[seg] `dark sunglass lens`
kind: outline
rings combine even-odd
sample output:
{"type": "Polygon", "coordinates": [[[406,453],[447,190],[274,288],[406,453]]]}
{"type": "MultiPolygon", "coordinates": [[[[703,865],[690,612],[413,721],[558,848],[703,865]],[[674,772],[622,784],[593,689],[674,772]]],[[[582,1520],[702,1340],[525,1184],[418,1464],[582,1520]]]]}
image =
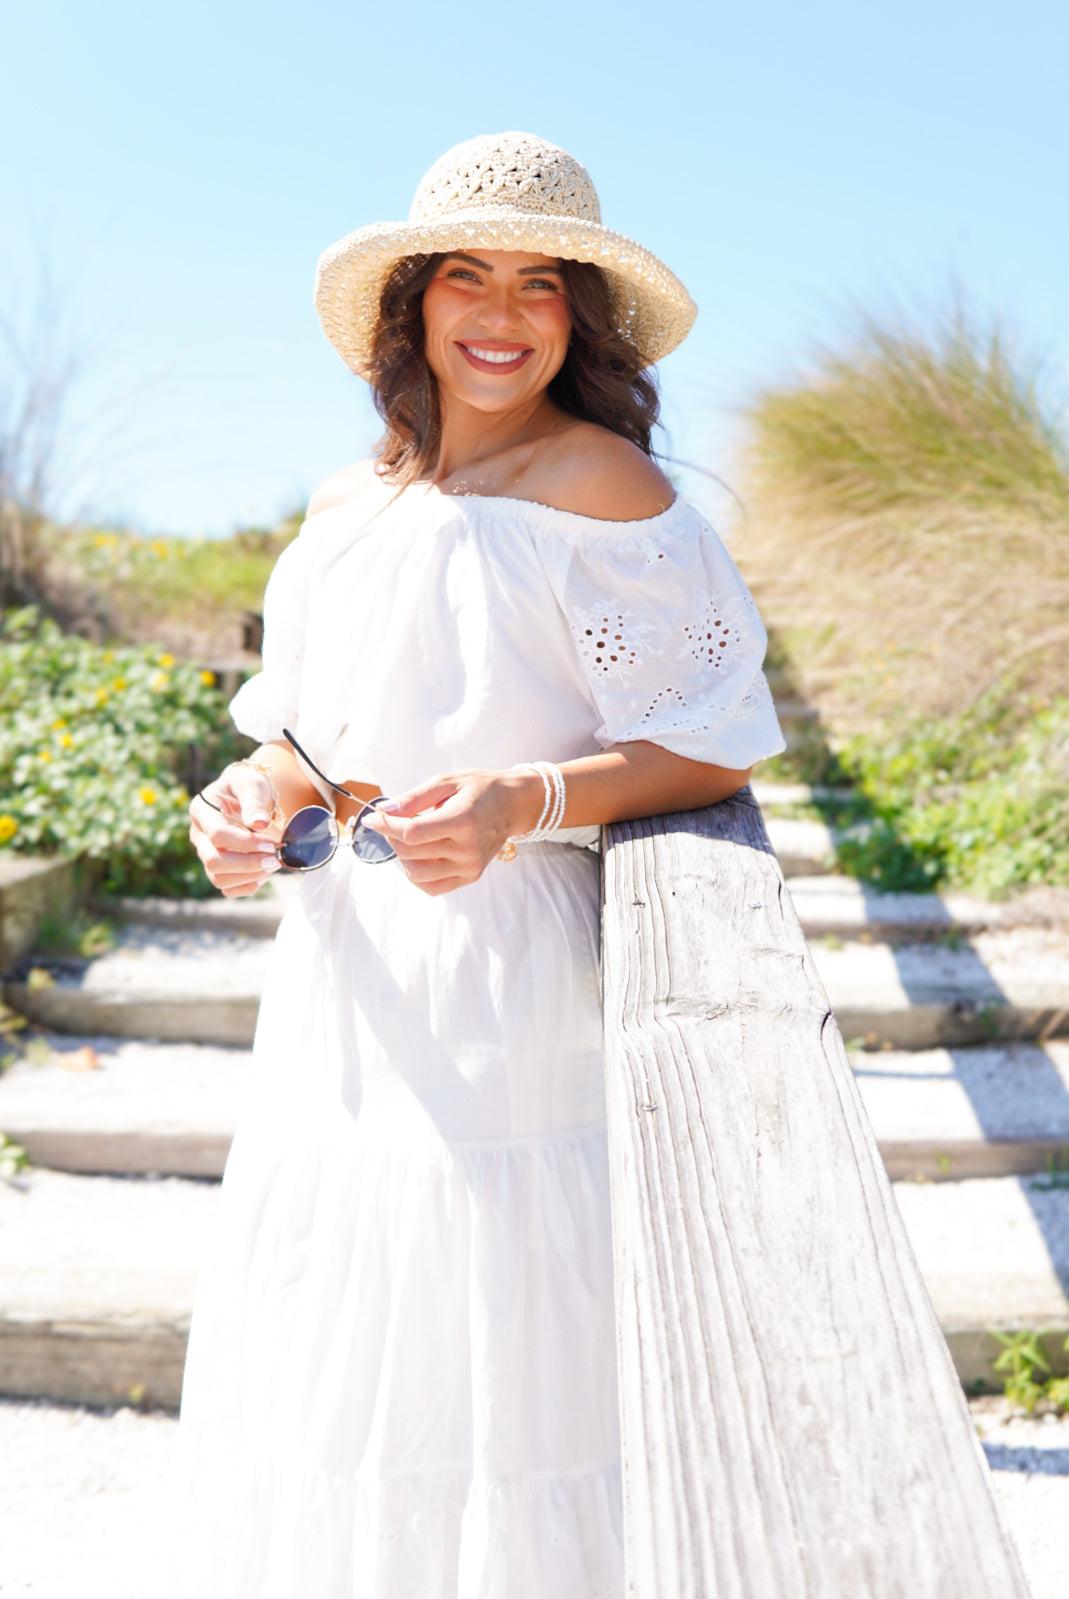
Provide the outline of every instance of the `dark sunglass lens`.
{"type": "Polygon", "coordinates": [[[288,822],[279,847],[279,857],[284,866],[293,869],[311,869],[325,865],[330,859],[336,846],[337,826],[330,812],[318,807],[310,807],[297,812],[288,822]]]}
{"type": "MultiPolygon", "coordinates": [[[[394,858],[396,853],[392,845],[385,837],[371,829],[358,824],[353,833],[352,840],[353,851],[361,861],[372,864],[384,862],[394,858]]],[[[362,816],[373,807],[368,806],[362,816]]]]}

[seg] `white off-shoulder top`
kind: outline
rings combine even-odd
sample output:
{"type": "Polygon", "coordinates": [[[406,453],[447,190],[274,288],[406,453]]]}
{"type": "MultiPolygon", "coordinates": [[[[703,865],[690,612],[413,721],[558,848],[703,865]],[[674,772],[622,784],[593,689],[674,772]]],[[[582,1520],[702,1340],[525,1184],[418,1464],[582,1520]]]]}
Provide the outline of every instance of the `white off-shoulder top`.
{"type": "Polygon", "coordinates": [[[751,595],[717,534],[693,507],[679,498],[660,515],[632,522],[604,521],[506,497],[450,496],[424,484],[394,494],[375,483],[364,499],[311,516],[277,563],[266,592],[263,670],[243,686],[230,706],[238,729],[261,742],[279,739],[288,725],[330,777],[373,783],[394,796],[438,774],[467,767],[500,768],[539,759],[561,762],[625,741],[649,740],[690,759],[741,770],[785,748],[762,667],[767,637],[751,595]]]}

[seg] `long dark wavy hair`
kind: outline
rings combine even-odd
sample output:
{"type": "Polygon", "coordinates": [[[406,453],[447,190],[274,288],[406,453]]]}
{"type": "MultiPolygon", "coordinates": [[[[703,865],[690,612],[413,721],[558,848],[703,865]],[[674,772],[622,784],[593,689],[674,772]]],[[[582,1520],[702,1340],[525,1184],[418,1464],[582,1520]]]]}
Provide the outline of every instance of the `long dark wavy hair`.
{"type": "MultiPolygon", "coordinates": [[[[421,310],[423,293],[444,258],[442,254],[407,256],[397,263],[383,287],[369,370],[375,406],[387,427],[376,453],[387,481],[403,486],[426,474],[436,463],[442,438],[437,382],[426,361],[421,310]]],[[[547,388],[550,398],[566,413],[608,428],[652,455],[651,434],[659,415],[659,396],[653,372],[642,369],[640,353],[616,328],[606,276],[597,265],[562,259],[561,276],[573,324],[572,337],[564,363],[547,388]]]]}

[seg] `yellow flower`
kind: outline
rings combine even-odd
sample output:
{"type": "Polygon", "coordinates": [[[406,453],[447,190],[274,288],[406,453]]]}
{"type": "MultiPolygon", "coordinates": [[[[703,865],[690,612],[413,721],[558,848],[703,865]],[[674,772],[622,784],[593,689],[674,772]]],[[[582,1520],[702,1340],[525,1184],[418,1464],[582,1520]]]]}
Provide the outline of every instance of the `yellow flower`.
{"type": "Polygon", "coordinates": [[[46,749],[42,749],[39,757],[42,762],[46,763],[50,762],[52,758],[51,753],[46,749]]]}
{"type": "Polygon", "coordinates": [[[94,541],[95,545],[100,548],[110,548],[115,546],[118,542],[118,534],[103,532],[97,534],[94,541]]]}
{"type": "Polygon", "coordinates": [[[73,738],[68,734],[65,733],[61,735],[59,742],[64,749],[69,749],[73,747],[73,738]]]}
{"type": "Polygon", "coordinates": [[[152,679],[150,685],[153,691],[158,692],[164,690],[168,686],[170,679],[168,673],[161,671],[155,674],[152,679]]]}
{"type": "Polygon", "coordinates": [[[163,668],[172,668],[175,664],[175,658],[170,653],[163,653],[158,658],[158,665],[163,668]]]}
{"type": "Polygon", "coordinates": [[[68,725],[66,719],[60,718],[52,724],[52,730],[57,731],[64,729],[68,725]]]}
{"type": "Polygon", "coordinates": [[[102,706],[109,697],[108,692],[104,687],[98,687],[96,691],[96,698],[98,706],[102,706]]]}
{"type": "Polygon", "coordinates": [[[103,653],[101,658],[106,663],[110,663],[114,661],[114,651],[108,650],[103,653]]]}
{"type": "Polygon", "coordinates": [[[0,844],[8,843],[18,830],[18,821],[9,814],[0,814],[0,844]]]}
{"type": "Polygon", "coordinates": [[[139,790],[139,796],[143,803],[148,806],[156,804],[157,796],[155,789],[150,786],[146,785],[139,790]]]}
{"type": "Polygon", "coordinates": [[[128,687],[128,683],[126,679],[119,677],[114,680],[111,687],[114,692],[120,692],[124,690],[128,687]]]}
{"type": "Polygon", "coordinates": [[[155,540],[150,543],[150,547],[155,554],[160,558],[166,558],[169,552],[167,546],[161,541],[155,540]]]}
{"type": "Polygon", "coordinates": [[[216,680],[214,672],[205,669],[200,672],[200,678],[203,684],[210,686],[214,685],[216,680]]]}

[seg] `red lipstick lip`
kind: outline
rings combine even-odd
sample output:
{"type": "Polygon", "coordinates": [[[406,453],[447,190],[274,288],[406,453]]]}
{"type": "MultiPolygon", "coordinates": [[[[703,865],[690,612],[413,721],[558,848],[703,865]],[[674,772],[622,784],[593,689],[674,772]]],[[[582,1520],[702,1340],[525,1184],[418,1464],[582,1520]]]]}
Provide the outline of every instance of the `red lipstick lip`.
{"type": "MultiPolygon", "coordinates": [[[[534,354],[532,347],[518,346],[510,346],[518,351],[515,359],[505,362],[488,362],[483,360],[464,344],[458,341],[457,346],[469,364],[479,371],[489,373],[501,373],[506,374],[514,372],[534,354]]],[[[486,341],[484,347],[488,349],[493,349],[495,353],[511,348],[506,344],[486,341]]]]}

